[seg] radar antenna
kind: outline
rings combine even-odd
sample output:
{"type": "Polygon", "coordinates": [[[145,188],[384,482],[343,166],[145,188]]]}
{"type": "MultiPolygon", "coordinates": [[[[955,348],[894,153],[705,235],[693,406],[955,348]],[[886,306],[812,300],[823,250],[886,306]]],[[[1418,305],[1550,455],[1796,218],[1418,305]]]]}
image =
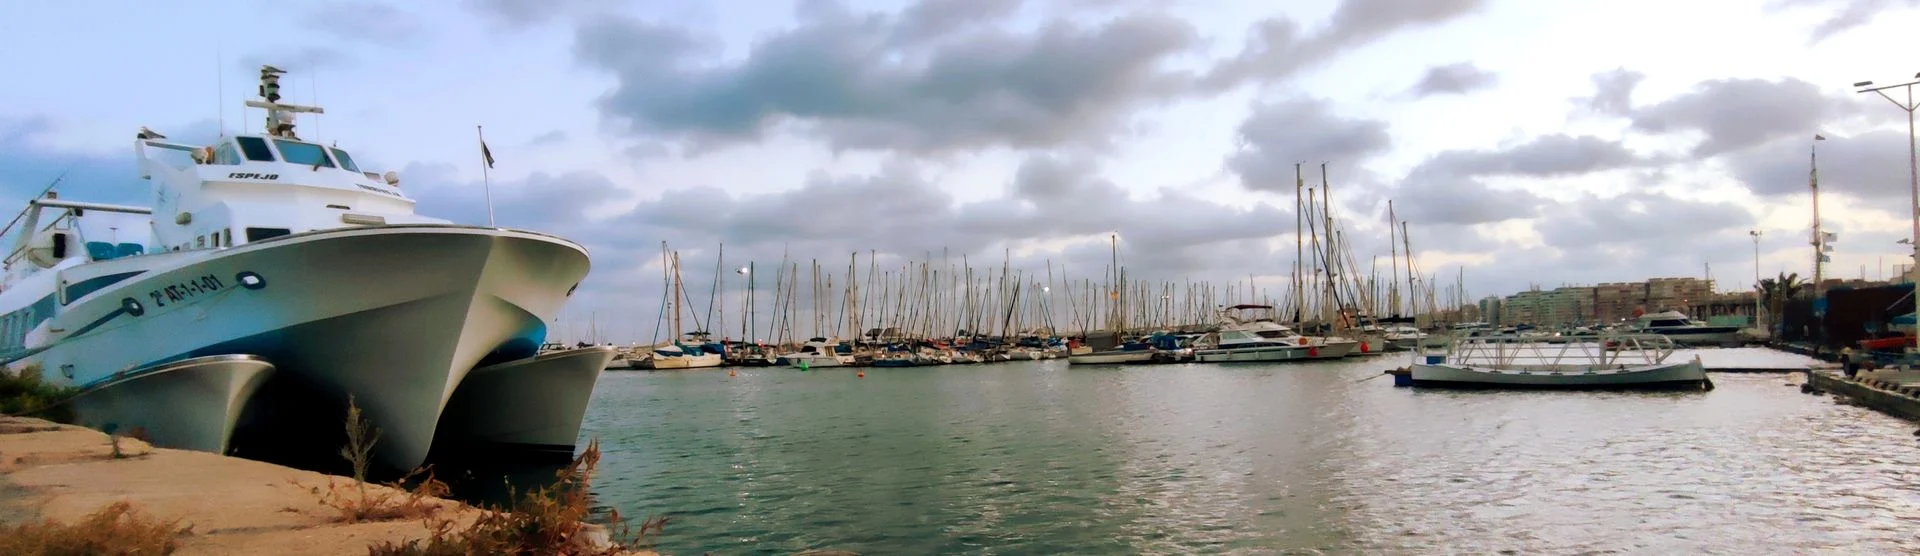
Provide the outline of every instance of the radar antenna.
{"type": "Polygon", "coordinates": [[[281,98],[279,78],[286,71],[269,65],[261,65],[258,95],[265,100],[250,100],[245,102],[245,106],[265,109],[268,113],[266,120],[267,133],[272,136],[296,139],[294,114],[299,113],[323,114],[325,110],[321,107],[278,103],[281,98]]]}

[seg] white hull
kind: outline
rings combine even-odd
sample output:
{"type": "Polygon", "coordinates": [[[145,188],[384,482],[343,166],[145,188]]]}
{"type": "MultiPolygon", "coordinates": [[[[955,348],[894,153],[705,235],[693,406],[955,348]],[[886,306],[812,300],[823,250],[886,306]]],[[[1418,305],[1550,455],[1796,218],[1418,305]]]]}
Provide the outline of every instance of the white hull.
{"type": "Polygon", "coordinates": [[[262,358],[242,355],[195,358],[136,370],[87,388],[71,401],[76,423],[117,434],[138,437],[160,447],[222,453],[227,451],[238,419],[245,405],[274,371],[273,365],[262,358]]]}
{"type": "Polygon", "coordinates": [[[853,364],[854,358],[850,356],[829,355],[816,353],[795,353],[781,356],[788,362],[788,366],[794,368],[816,368],[849,366],[853,364]]]}
{"type": "Polygon", "coordinates": [[[1500,369],[1452,364],[1414,364],[1410,370],[1410,377],[1416,386],[1533,388],[1584,388],[1678,386],[1699,386],[1708,379],[1698,357],[1685,362],[1634,366],[1567,366],[1529,370],[1515,369],[1500,369]]]}
{"type": "Polygon", "coordinates": [[[672,370],[719,367],[724,361],[720,354],[706,353],[695,355],[662,356],[656,353],[650,361],[650,368],[657,370],[672,370]]]}
{"type": "Polygon", "coordinates": [[[1009,361],[1039,360],[1049,358],[1044,350],[1026,348],[1024,349],[1015,349],[1006,351],[1004,354],[1009,361]]]}
{"type": "Polygon", "coordinates": [[[1738,329],[1724,332],[1696,333],[1657,333],[1668,338],[1677,344],[1696,346],[1716,346],[1741,345],[1745,339],[1738,329]]]}
{"type": "Polygon", "coordinates": [[[1098,352],[1081,355],[1071,355],[1068,359],[1070,365],[1104,365],[1142,363],[1152,362],[1155,351],[1138,350],[1137,351],[1115,352],[1098,352]]]}
{"type": "Polygon", "coordinates": [[[1274,362],[1304,360],[1308,358],[1308,348],[1296,346],[1267,346],[1248,348],[1221,348],[1196,350],[1196,358],[1201,362],[1224,363],[1253,362],[1274,362]]]}
{"type": "Polygon", "coordinates": [[[602,371],[616,354],[616,349],[609,346],[594,346],[570,350],[545,353],[535,357],[478,368],[468,373],[443,412],[438,436],[445,445],[512,445],[572,455],[592,391],[602,371]]]}
{"type": "MultiPolygon", "coordinates": [[[[264,357],[280,370],[272,382],[293,381],[286,388],[268,388],[264,394],[318,398],[307,411],[282,410],[268,420],[332,420],[315,410],[344,412],[349,394],[383,435],[374,450],[379,462],[404,470],[420,465],[429,450],[442,408],[469,371],[486,359],[510,359],[535,355],[550,321],[589,268],[585,249],[568,241],[529,232],[447,225],[421,225],[341,229],[292,235],[216,251],[187,264],[151,270],[108,287],[69,306],[41,329],[53,336],[47,348],[9,366],[36,364],[84,383],[114,371],[195,356],[248,353],[264,357]]],[[[315,430],[338,429],[337,421],[315,430]]]]}
{"type": "Polygon", "coordinates": [[[1307,359],[1336,359],[1345,357],[1358,350],[1359,342],[1354,340],[1314,338],[1312,341],[1318,345],[1311,345],[1307,353],[1307,359]]]}

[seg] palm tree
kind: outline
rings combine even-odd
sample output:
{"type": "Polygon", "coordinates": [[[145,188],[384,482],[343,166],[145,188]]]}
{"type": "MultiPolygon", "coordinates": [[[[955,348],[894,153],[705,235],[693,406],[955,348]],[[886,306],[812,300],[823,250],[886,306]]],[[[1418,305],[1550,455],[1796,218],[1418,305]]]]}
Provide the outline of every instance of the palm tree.
{"type": "Polygon", "coordinates": [[[1797,273],[1789,273],[1783,272],[1776,278],[1765,278],[1758,283],[1769,314],[1777,321],[1782,312],[1787,301],[1808,291],[1810,284],[1802,280],[1797,273]]]}

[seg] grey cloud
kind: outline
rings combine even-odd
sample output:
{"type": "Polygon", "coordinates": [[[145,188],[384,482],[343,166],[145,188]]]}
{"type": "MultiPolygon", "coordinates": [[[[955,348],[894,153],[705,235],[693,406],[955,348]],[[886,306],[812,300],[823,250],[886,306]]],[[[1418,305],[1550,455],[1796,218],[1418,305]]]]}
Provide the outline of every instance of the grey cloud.
{"type": "Polygon", "coordinates": [[[1783,137],[1808,134],[1839,119],[1861,113],[1858,101],[1823,94],[1823,88],[1795,78],[1785,78],[1780,80],[1732,79],[1704,81],[1686,94],[1632,111],[1632,125],[1637,130],[1656,133],[1695,131],[1706,137],[1692,149],[1695,156],[1706,157],[1742,149],[1783,137]]]}
{"type": "Polygon", "coordinates": [[[1741,239],[1757,220],[1754,214],[1742,206],[1726,201],[1700,201],[1677,198],[1661,193],[1640,192],[1631,194],[1605,198],[1587,196],[1572,202],[1559,203],[1551,209],[1552,218],[1544,218],[1534,226],[1548,245],[1583,253],[1610,251],[1612,260],[1652,257],[1668,252],[1684,253],[1697,257],[1701,250],[1693,247],[1694,243],[1716,237],[1738,234],[1741,239]]]}
{"type": "Polygon", "coordinates": [[[1777,9],[1806,6],[1826,11],[1832,14],[1810,31],[1809,44],[1816,44],[1841,33],[1867,23],[1880,14],[1902,7],[1911,8],[1920,5],[1920,0],[1784,0],[1774,2],[1771,7],[1777,9]]]}
{"type": "Polygon", "coordinates": [[[263,65],[270,65],[293,72],[308,72],[352,66],[356,61],[352,55],[340,49],[324,46],[307,46],[303,47],[272,48],[240,56],[235,64],[241,71],[250,72],[256,71],[263,65]]]}
{"type": "MultiPolygon", "coordinates": [[[[535,173],[522,180],[497,180],[490,186],[496,223],[501,226],[547,231],[575,237],[590,237],[600,233],[582,217],[588,209],[627,199],[627,192],[596,172],[576,171],[562,174],[535,173]]],[[[412,163],[399,170],[403,190],[415,199],[417,212],[469,224],[484,224],[487,220],[486,192],[480,183],[453,179],[455,170],[451,165],[412,163]]]]}
{"type": "Polygon", "coordinates": [[[467,7],[509,28],[522,29],[537,26],[556,19],[619,6],[628,3],[628,0],[463,0],[467,7]]]}
{"type": "Polygon", "coordinates": [[[1314,64],[1325,63],[1337,55],[1397,32],[1444,23],[1476,12],[1485,5],[1485,0],[1345,0],[1339,4],[1326,26],[1310,34],[1303,34],[1298,23],[1286,18],[1271,18],[1254,23],[1242,52],[1219,63],[1206,74],[1200,83],[1205,89],[1218,90],[1249,82],[1263,84],[1281,81],[1314,64]]]}
{"type": "MultiPolygon", "coordinates": [[[[0,117],[0,200],[22,202],[35,195],[64,174],[57,189],[69,198],[97,202],[140,205],[147,201],[148,185],[139,177],[131,149],[137,128],[128,130],[121,148],[99,153],[54,150],[44,146],[40,138],[55,129],[56,121],[41,117],[17,119],[0,117]]],[[[173,140],[188,144],[209,142],[218,136],[217,124],[209,119],[182,124],[156,122],[148,127],[167,135],[173,140]]]]}
{"type": "Polygon", "coordinates": [[[1557,203],[1547,210],[1553,217],[1537,219],[1533,225],[1547,246],[1520,253],[1501,253],[1493,268],[1476,269],[1468,278],[1480,287],[1495,286],[1494,292],[1511,292],[1524,288],[1521,279],[1547,288],[1610,281],[1634,281],[1663,276],[1701,276],[1707,264],[1751,265],[1752,242],[1747,232],[1758,218],[1742,206],[1723,201],[1694,201],[1657,193],[1637,193],[1612,197],[1585,196],[1570,202],[1557,203]]]}
{"type": "Polygon", "coordinates": [[[314,29],[346,41],[371,43],[389,46],[403,46],[417,41],[424,30],[415,16],[390,4],[375,2],[350,1],[329,3],[310,8],[304,23],[314,29]]]}
{"type": "Polygon", "coordinates": [[[1644,74],[1621,68],[1594,74],[1591,78],[1595,88],[1594,96],[1576,99],[1576,103],[1591,113],[1604,116],[1629,117],[1632,113],[1633,106],[1631,98],[1634,90],[1644,78],[1644,74]]]}
{"type": "Polygon", "coordinates": [[[1297,98],[1254,105],[1252,113],[1238,128],[1240,151],[1228,156],[1226,163],[1239,177],[1243,186],[1253,190],[1284,191],[1294,189],[1294,163],[1316,164],[1323,162],[1331,163],[1330,173],[1342,176],[1352,176],[1363,162],[1388,150],[1391,145],[1386,123],[1374,120],[1343,118],[1333,114],[1330,104],[1319,99],[1297,98]]]}
{"type": "Polygon", "coordinates": [[[1546,203],[1538,196],[1523,190],[1497,190],[1483,182],[1486,177],[1516,177],[1545,178],[1575,176],[1604,171],[1635,168],[1655,161],[1637,154],[1617,142],[1593,137],[1555,134],[1537,137],[1527,142],[1497,150],[1457,150],[1440,152],[1412,169],[1397,187],[1387,192],[1390,197],[1404,204],[1413,221],[1423,223],[1470,225],[1534,217],[1546,203]]]}
{"type": "Polygon", "coordinates": [[[565,142],[569,135],[563,130],[556,129],[537,135],[529,140],[529,145],[536,146],[541,146],[557,144],[565,142]]]}
{"type": "Polygon", "coordinates": [[[1462,177],[1409,179],[1390,192],[1402,217],[1418,225],[1473,225],[1536,217],[1544,203],[1538,196],[1524,190],[1496,190],[1477,179],[1462,177]]]}
{"type": "Polygon", "coordinates": [[[1493,73],[1482,70],[1469,61],[1429,67],[1421,79],[1407,91],[1407,95],[1416,98],[1447,94],[1464,94],[1488,88],[1497,83],[1497,76],[1493,73]]]}
{"type": "Polygon", "coordinates": [[[1126,15],[1090,27],[1055,19],[1029,34],[990,29],[968,32],[960,43],[891,43],[902,24],[899,15],[826,12],[813,15],[801,25],[758,42],[739,63],[707,62],[714,49],[680,29],[620,19],[599,19],[580,28],[574,52],[579,61],[614,74],[619,84],[599,101],[603,117],[632,135],[682,137],[709,142],[752,141],[775,125],[790,124],[823,136],[836,148],[876,148],[926,152],[987,146],[1048,147],[1102,138],[1143,101],[1173,96],[1182,88],[1179,76],[1158,66],[1196,41],[1194,29],[1178,19],[1150,14],[1126,15]]]}
{"type": "Polygon", "coordinates": [[[908,44],[942,38],[952,33],[983,24],[998,21],[1016,12],[1024,0],[920,0],[901,11],[899,24],[893,30],[895,44],[908,44]]]}
{"type": "Polygon", "coordinates": [[[1569,136],[1562,133],[1536,137],[1525,143],[1501,150],[1457,150],[1440,152],[1415,170],[1415,174],[1437,173],[1450,176],[1508,176],[1549,177],[1568,176],[1629,167],[1650,162],[1618,142],[1590,136],[1569,136]]]}
{"type": "MultiPolygon", "coordinates": [[[[1827,140],[1818,142],[1821,190],[1824,195],[1846,195],[1872,202],[1893,201],[1910,201],[1911,190],[1907,135],[1894,130],[1880,130],[1854,136],[1827,135],[1827,140]]],[[[1728,157],[1727,166],[1731,173],[1757,195],[1765,197],[1782,197],[1808,194],[1811,163],[1808,151],[1816,144],[1810,135],[1777,140],[1760,147],[1728,157]]]]}

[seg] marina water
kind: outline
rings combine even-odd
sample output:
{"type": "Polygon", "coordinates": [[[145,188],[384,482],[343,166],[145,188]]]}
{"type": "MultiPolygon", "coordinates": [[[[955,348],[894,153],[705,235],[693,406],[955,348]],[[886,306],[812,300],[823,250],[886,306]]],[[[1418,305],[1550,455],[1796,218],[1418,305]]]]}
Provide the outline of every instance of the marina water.
{"type": "MultiPolygon", "coordinates": [[[[787,554],[808,549],[839,549],[871,554],[1400,553],[1434,552],[1885,553],[1920,551],[1920,450],[1906,422],[1799,392],[1799,374],[1715,374],[1711,392],[1623,393],[1428,391],[1393,387],[1380,371],[1407,363],[1392,355],[1324,363],[1245,366],[1189,365],[1087,368],[1056,361],[869,371],[860,379],[852,369],[606,373],[596,390],[583,435],[598,437],[605,455],[594,496],[629,517],[670,516],[658,546],[664,553],[787,554]]],[[[1761,349],[1701,350],[1708,367],[1791,367],[1806,360],[1761,349]]]]}

